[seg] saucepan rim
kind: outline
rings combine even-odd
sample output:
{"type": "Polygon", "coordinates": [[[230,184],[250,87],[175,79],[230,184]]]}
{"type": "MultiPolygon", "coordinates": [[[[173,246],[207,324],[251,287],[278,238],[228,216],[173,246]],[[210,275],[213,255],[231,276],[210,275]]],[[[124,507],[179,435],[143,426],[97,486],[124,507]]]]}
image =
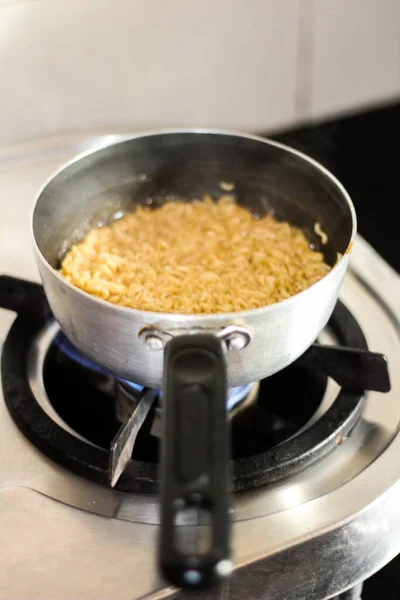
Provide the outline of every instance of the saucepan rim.
{"type": "Polygon", "coordinates": [[[92,301],[100,307],[111,309],[121,314],[145,317],[153,320],[168,319],[179,322],[190,321],[192,327],[209,323],[223,322],[227,319],[238,319],[273,312],[298,301],[333,278],[338,270],[342,268],[347,262],[357,234],[357,221],[356,212],[352,201],[346,189],[336,177],[326,168],[317,161],[296,149],[268,138],[233,130],[201,128],[174,128],[172,129],[157,129],[126,136],[122,136],[116,141],[79,153],[70,160],[64,163],[47,178],[36,194],[30,216],[30,233],[36,254],[41,262],[61,284],[67,287],[83,299],[92,301]],[[349,209],[352,223],[351,235],[346,250],[330,271],[319,280],[308,288],[290,297],[273,304],[253,309],[225,313],[193,314],[148,311],[116,305],[88,293],[75,286],[63,278],[56,269],[52,267],[39,248],[36,239],[34,227],[34,217],[39,198],[56,177],[84,158],[125,142],[143,138],[164,135],[168,134],[207,134],[237,137],[252,140],[276,147],[300,158],[314,167],[323,175],[332,182],[341,194],[349,209]]]}

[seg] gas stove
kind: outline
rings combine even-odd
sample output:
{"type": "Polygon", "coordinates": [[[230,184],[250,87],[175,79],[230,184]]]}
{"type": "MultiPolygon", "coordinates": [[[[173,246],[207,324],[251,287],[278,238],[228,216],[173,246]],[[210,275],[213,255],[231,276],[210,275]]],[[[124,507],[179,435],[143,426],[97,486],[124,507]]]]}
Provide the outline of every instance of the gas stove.
{"type": "MultiPolygon", "coordinates": [[[[394,368],[400,358],[400,278],[360,236],[356,242],[335,313],[317,342],[374,350],[388,357],[392,388],[388,393],[345,391],[318,369],[318,350],[312,348],[296,363],[269,379],[230,391],[229,403],[250,405],[231,419],[234,493],[232,515],[235,572],[222,589],[192,595],[200,598],[292,600],[324,600],[350,589],[347,598],[359,598],[360,583],[400,552],[400,465],[397,458],[400,447],[400,377],[394,368]]],[[[191,594],[168,587],[159,577],[155,562],[158,531],[157,464],[161,402],[160,393],[114,378],[78,353],[63,336],[48,310],[39,284],[2,279],[1,295],[4,307],[21,309],[17,319],[10,311],[0,310],[3,386],[0,395],[0,539],[1,543],[0,598],[97,598],[187,598],[191,594]],[[140,405],[146,408],[132,458],[113,489],[109,485],[110,449],[130,415],[140,405]]],[[[3,251],[0,257],[1,272],[39,282],[29,238],[29,209],[38,186],[58,165],[84,149],[109,143],[113,136],[91,138],[72,136],[14,149],[0,157],[0,187],[3,198],[11,198],[1,224],[3,251]]],[[[181,526],[193,530],[201,525],[189,519],[181,526]]]]}

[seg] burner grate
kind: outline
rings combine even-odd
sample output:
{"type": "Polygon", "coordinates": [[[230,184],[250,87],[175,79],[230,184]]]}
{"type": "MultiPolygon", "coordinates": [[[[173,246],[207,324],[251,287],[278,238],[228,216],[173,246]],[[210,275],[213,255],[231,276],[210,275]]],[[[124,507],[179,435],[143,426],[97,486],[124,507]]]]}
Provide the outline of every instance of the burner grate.
{"type": "MultiPolygon", "coordinates": [[[[233,490],[242,490],[266,484],[300,471],[326,454],[347,438],[361,415],[364,399],[362,389],[355,391],[341,389],[335,400],[322,416],[308,427],[302,428],[320,403],[326,386],[326,376],[314,368],[316,359],[319,367],[332,360],[332,349],[330,359],[318,351],[319,345],[314,345],[299,361],[281,373],[260,382],[259,400],[255,408],[250,408],[234,419],[232,427],[233,459],[233,490]],[[261,422],[256,413],[262,409],[266,427],[257,433],[250,423],[261,422]],[[305,383],[307,402],[303,402],[297,385],[301,378],[305,383]],[[283,386],[284,379],[295,382],[296,396],[283,386]],[[269,416],[274,423],[283,422],[283,429],[270,427],[269,416]],[[280,414],[275,414],[278,406],[280,414]],[[311,389],[311,402],[308,394],[311,389]]],[[[102,440],[88,442],[63,429],[46,414],[33,394],[28,380],[27,367],[30,349],[39,333],[48,323],[49,318],[41,287],[30,284],[29,294],[34,296],[31,304],[40,308],[34,314],[21,312],[15,321],[4,343],[2,362],[2,376],[5,401],[14,420],[24,434],[46,455],[76,473],[104,485],[108,485],[109,447],[101,447],[102,440]]],[[[158,440],[153,438],[152,443],[145,426],[141,440],[116,487],[123,491],[151,493],[157,490],[158,484],[157,462],[158,440]]],[[[330,326],[341,344],[366,351],[367,345],[363,333],[351,313],[339,301],[330,322],[330,326]]],[[[377,359],[374,372],[381,391],[388,385],[387,372],[383,358],[368,352],[354,353],[358,361],[377,359]]],[[[71,389],[70,405],[85,401],[85,393],[71,389]]],[[[339,377],[348,376],[348,368],[341,369],[340,359],[333,369],[339,377]]],[[[120,426],[116,420],[110,427],[107,439],[111,440],[120,426]]],[[[88,411],[89,417],[93,424],[93,412],[88,411]]]]}

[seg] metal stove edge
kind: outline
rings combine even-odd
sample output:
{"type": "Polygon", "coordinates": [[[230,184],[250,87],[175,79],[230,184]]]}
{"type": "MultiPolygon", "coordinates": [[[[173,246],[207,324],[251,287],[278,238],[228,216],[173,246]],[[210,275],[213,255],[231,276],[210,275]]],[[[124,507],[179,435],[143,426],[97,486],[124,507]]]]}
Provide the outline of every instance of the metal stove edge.
{"type": "MultiPolygon", "coordinates": [[[[303,597],[309,600],[324,600],[355,584],[355,572],[360,580],[371,575],[400,551],[400,463],[397,459],[400,449],[400,439],[398,433],[386,449],[369,468],[368,479],[363,471],[339,489],[321,497],[281,513],[243,520],[234,524],[234,543],[242,543],[237,561],[237,568],[231,580],[222,590],[195,596],[208,600],[220,598],[240,599],[253,597],[266,598],[270,600],[298,600],[303,597]],[[266,532],[276,539],[280,537],[283,541],[264,553],[266,532]],[[295,534],[296,545],[288,548],[286,540],[295,534]],[[319,518],[309,525],[310,515],[317,512],[319,518]],[[369,549],[367,558],[365,551],[366,545],[369,549]],[[296,523],[303,526],[296,529],[296,523]]],[[[400,306],[396,299],[400,298],[400,276],[359,236],[355,244],[351,259],[351,269],[354,275],[360,278],[370,291],[390,312],[394,328],[399,336],[400,328],[400,306]],[[379,293],[375,290],[379,281],[379,293]]],[[[152,579],[147,594],[135,597],[155,600],[163,598],[190,598],[184,592],[168,588],[152,579]]],[[[71,153],[93,145],[108,143],[106,137],[82,142],[80,147],[71,146],[71,153]]],[[[117,501],[110,503],[110,516],[122,508],[117,501]]]]}

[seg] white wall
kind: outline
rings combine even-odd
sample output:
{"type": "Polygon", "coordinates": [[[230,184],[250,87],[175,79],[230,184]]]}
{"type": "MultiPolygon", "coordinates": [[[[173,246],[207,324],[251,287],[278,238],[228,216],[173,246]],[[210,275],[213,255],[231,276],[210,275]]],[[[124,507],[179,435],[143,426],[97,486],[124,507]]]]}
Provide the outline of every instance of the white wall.
{"type": "Polygon", "coordinates": [[[80,129],[144,129],[155,127],[198,125],[265,131],[400,96],[400,0],[50,0],[0,0],[0,145],[21,139],[80,129]]]}
{"type": "Polygon", "coordinates": [[[313,116],[320,117],[400,97],[400,0],[315,0],[312,33],[313,74],[310,92],[313,116]]]}

